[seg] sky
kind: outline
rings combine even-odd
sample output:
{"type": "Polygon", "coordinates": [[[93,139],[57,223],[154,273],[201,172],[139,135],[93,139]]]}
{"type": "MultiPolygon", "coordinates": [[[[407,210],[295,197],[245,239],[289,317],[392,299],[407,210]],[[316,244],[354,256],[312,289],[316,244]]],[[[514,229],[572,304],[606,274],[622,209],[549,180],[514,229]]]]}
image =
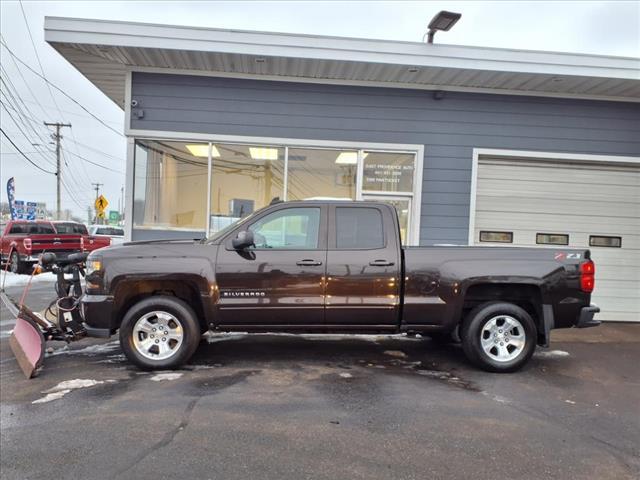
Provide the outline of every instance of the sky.
{"type": "MultiPolygon", "coordinates": [[[[462,18],[451,31],[437,33],[435,43],[582,53],[634,57],[640,56],[640,1],[379,1],[261,1],[245,2],[184,1],[178,2],[139,1],[118,2],[88,1],[46,2],[5,0],[0,3],[1,32],[3,40],[20,59],[39,72],[38,57],[46,78],[117,131],[123,132],[124,113],[44,41],[44,16],[52,16],[133,21],[164,24],[411,41],[422,41],[429,20],[442,9],[462,13],[462,18]],[[31,43],[27,23],[33,38],[31,43]]],[[[44,81],[12,60],[3,46],[0,57],[2,72],[0,125],[15,144],[35,163],[46,170],[54,170],[55,154],[48,136],[51,132],[42,121],[72,123],[72,128],[63,128],[62,209],[71,209],[76,215],[86,218],[86,209],[96,196],[91,183],[102,183],[101,191],[115,211],[118,207],[124,179],[126,147],[124,138],[99,123],[71,100],[53,88],[49,89],[44,81]],[[23,106],[21,114],[12,109],[12,97],[23,106]],[[107,166],[110,171],[89,162],[107,166]]],[[[26,161],[3,135],[0,148],[0,199],[6,202],[6,180],[15,176],[17,199],[46,202],[49,209],[55,210],[56,176],[41,171],[26,161]]]]}

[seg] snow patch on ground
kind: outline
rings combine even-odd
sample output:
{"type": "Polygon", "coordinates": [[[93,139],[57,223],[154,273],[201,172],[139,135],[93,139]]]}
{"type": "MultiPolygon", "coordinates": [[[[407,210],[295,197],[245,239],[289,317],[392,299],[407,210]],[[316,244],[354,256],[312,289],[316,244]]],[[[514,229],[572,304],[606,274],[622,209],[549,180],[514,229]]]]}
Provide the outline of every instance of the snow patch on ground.
{"type": "Polygon", "coordinates": [[[407,356],[407,354],[401,351],[397,350],[387,350],[383,352],[386,355],[391,356],[397,358],[406,358],[407,356]]]}
{"type": "Polygon", "coordinates": [[[161,373],[157,374],[150,378],[150,380],[157,382],[167,380],[169,381],[178,379],[184,375],[183,373],[179,373],[174,372],[170,373],[161,373]]]}
{"type": "Polygon", "coordinates": [[[48,394],[43,397],[32,402],[32,404],[46,403],[55,400],[62,398],[73,390],[90,387],[101,384],[115,382],[115,380],[106,380],[106,381],[90,379],[75,379],[73,380],[66,380],[49,389],[42,392],[48,394]]]}
{"type": "Polygon", "coordinates": [[[66,354],[71,355],[94,355],[111,352],[119,348],[119,341],[116,340],[111,342],[103,344],[90,345],[86,347],[79,349],[69,349],[68,346],[65,346],[55,350],[51,353],[47,353],[47,357],[66,354]]]}
{"type": "MultiPolygon", "coordinates": [[[[0,286],[4,285],[4,287],[26,286],[29,281],[30,275],[22,274],[15,274],[11,272],[6,272],[6,279],[4,269],[0,275],[0,286]]],[[[50,272],[46,272],[41,274],[33,276],[32,283],[52,282],[56,282],[56,276],[50,272]]]]}
{"type": "Polygon", "coordinates": [[[565,351],[559,350],[552,350],[546,351],[542,350],[544,351],[538,351],[533,355],[539,358],[559,358],[566,357],[570,356],[570,353],[565,351]]]}
{"type": "Polygon", "coordinates": [[[353,378],[353,375],[349,373],[344,372],[339,374],[339,376],[342,378],[353,378]]]}

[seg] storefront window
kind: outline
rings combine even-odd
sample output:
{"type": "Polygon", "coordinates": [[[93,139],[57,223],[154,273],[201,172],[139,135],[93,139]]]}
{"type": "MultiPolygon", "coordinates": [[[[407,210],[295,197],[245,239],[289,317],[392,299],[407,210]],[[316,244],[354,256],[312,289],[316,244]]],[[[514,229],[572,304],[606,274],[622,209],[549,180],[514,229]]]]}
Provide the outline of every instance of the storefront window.
{"type": "Polygon", "coordinates": [[[363,154],[363,183],[362,187],[363,191],[404,192],[412,192],[415,163],[415,155],[406,153],[393,153],[369,152],[365,151],[363,154]]]}
{"type": "Polygon", "coordinates": [[[356,199],[356,177],[358,152],[331,149],[289,148],[288,165],[288,187],[287,200],[316,199],[356,199]]]}
{"type": "MultiPolygon", "coordinates": [[[[418,218],[414,201],[414,184],[416,164],[416,153],[351,149],[245,144],[137,140],[135,144],[133,227],[139,229],[184,230],[188,236],[194,231],[208,231],[209,236],[219,232],[244,217],[268,205],[276,199],[285,200],[369,200],[391,203],[398,212],[403,243],[415,243],[417,239],[417,226],[412,224],[412,218],[418,218]]],[[[304,233],[291,231],[289,237],[304,233]]]]}
{"type": "Polygon", "coordinates": [[[255,145],[237,145],[213,143],[212,148],[211,205],[210,234],[215,233],[241,218],[267,205],[275,198],[284,199],[284,161],[285,149],[279,147],[255,145]]]}
{"type": "Polygon", "coordinates": [[[166,228],[190,230],[204,230],[206,223],[207,178],[208,166],[208,144],[160,141],[149,141],[141,140],[136,142],[135,150],[134,207],[134,227],[143,228],[166,228]]]}

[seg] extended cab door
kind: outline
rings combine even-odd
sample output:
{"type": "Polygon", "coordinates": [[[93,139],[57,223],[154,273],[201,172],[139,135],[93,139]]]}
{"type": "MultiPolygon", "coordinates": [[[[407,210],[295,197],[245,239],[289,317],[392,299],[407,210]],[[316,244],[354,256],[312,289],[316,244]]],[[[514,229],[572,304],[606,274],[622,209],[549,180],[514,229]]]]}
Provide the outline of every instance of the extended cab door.
{"type": "Polygon", "coordinates": [[[329,207],[329,234],[327,258],[326,303],[325,317],[327,325],[339,326],[353,326],[395,329],[399,321],[401,273],[401,258],[398,225],[392,207],[385,205],[336,204],[329,207]]]}
{"type": "Polygon", "coordinates": [[[250,327],[269,326],[288,328],[316,326],[320,328],[324,323],[324,280],[326,264],[327,206],[313,204],[308,206],[284,206],[258,217],[244,228],[254,232],[255,247],[240,251],[234,250],[230,240],[220,247],[216,263],[216,276],[219,293],[218,315],[222,325],[239,326],[245,325],[250,327]]]}

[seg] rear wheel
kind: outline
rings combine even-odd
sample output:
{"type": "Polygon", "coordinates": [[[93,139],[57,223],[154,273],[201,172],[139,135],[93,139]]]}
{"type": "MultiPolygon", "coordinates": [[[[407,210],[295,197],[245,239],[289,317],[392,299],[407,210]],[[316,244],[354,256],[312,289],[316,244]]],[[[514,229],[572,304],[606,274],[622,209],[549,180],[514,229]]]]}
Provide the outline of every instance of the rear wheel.
{"type": "Polygon", "coordinates": [[[482,369],[493,372],[512,372],[522,368],[532,356],[536,345],[536,326],[530,315],[522,308],[514,304],[501,302],[480,305],[471,311],[465,320],[462,335],[462,344],[465,354],[470,361],[482,369]]]}
{"type": "Polygon", "coordinates": [[[178,367],[189,360],[197,348],[201,337],[201,328],[194,312],[185,302],[174,297],[166,296],[153,296],[137,303],[125,314],[120,330],[120,343],[123,351],[128,359],[137,366],[145,370],[160,369],[169,369],[178,367]]]}
{"type": "Polygon", "coordinates": [[[26,272],[26,264],[20,261],[18,252],[13,251],[10,257],[10,270],[12,273],[19,274],[26,272]]]}

